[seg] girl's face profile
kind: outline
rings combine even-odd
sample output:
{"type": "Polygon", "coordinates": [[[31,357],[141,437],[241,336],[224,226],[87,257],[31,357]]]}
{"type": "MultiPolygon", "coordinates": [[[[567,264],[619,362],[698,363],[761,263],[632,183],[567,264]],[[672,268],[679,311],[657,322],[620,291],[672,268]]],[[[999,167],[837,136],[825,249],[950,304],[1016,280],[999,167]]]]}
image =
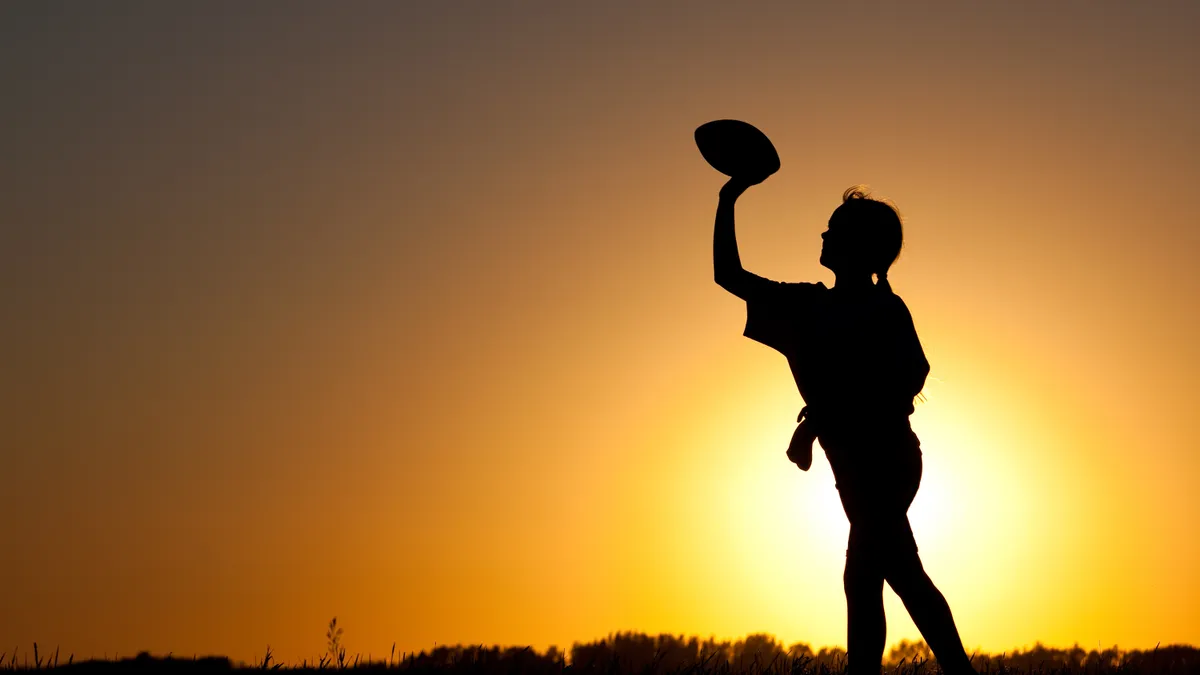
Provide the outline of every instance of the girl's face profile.
{"type": "Polygon", "coordinates": [[[863,224],[845,211],[845,206],[835,211],[829,220],[827,228],[821,235],[823,242],[819,264],[836,273],[870,273],[871,269],[870,261],[872,257],[872,251],[869,231],[864,231],[863,224]]]}
{"type": "Polygon", "coordinates": [[[835,272],[844,268],[853,245],[846,223],[840,221],[835,217],[831,217],[828,223],[827,228],[821,235],[823,241],[820,259],[821,265],[835,272]]]}
{"type": "Polygon", "coordinates": [[[830,263],[832,259],[832,252],[833,246],[830,241],[832,221],[827,224],[827,229],[821,234],[822,242],[822,246],[820,256],[820,264],[826,268],[830,268],[830,263]]]}

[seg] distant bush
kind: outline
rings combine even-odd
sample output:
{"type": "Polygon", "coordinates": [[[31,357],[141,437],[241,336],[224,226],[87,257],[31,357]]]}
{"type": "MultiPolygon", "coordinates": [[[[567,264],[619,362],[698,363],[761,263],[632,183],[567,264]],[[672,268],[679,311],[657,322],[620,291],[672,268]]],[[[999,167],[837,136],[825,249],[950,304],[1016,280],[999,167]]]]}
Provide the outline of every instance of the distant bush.
{"type": "MultiPolygon", "coordinates": [[[[223,673],[253,670],[285,670],[295,672],[315,672],[339,670],[394,672],[416,675],[843,675],[846,653],[837,647],[814,650],[805,642],[786,646],[769,634],[753,634],[735,641],[668,635],[651,636],[633,632],[612,633],[604,639],[574,644],[566,652],[552,646],[543,653],[528,647],[468,645],[440,646],[426,652],[391,654],[386,661],[345,657],[343,648],[329,636],[340,636],[340,629],[331,621],[326,656],[314,663],[306,660],[298,664],[273,663],[269,647],[261,663],[233,665],[226,657],[182,658],[154,657],[144,652],[132,659],[74,662],[73,656],[60,665],[57,654],[45,660],[35,648],[33,660],[18,660],[15,653],[0,655],[0,670],[63,670],[88,675],[114,673],[223,673]]],[[[1127,675],[1200,675],[1200,649],[1182,644],[1144,650],[1052,648],[1036,644],[1031,648],[998,655],[976,654],[971,661],[981,674],[1010,675],[1104,675],[1109,673],[1127,675]]],[[[925,643],[902,641],[890,649],[881,675],[937,675],[940,671],[925,643]]]]}

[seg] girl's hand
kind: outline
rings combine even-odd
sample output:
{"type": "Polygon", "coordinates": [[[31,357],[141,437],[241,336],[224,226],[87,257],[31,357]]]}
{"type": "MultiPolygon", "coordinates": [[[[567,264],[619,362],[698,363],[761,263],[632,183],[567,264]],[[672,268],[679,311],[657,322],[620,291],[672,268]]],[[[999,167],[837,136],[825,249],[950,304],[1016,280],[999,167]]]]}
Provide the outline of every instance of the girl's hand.
{"type": "Polygon", "coordinates": [[[734,176],[729,179],[719,192],[722,197],[729,197],[735,199],[751,186],[762,183],[766,178],[766,176],[759,178],[752,178],[744,176],[734,176]]]}
{"type": "Polygon", "coordinates": [[[753,182],[748,180],[743,177],[732,177],[720,188],[720,197],[723,199],[737,199],[747,188],[762,181],[753,182]]]}
{"type": "Polygon", "coordinates": [[[816,440],[816,435],[806,421],[802,421],[797,427],[793,434],[787,453],[788,459],[794,463],[803,471],[808,471],[812,464],[813,458],[813,444],[816,440]]]}

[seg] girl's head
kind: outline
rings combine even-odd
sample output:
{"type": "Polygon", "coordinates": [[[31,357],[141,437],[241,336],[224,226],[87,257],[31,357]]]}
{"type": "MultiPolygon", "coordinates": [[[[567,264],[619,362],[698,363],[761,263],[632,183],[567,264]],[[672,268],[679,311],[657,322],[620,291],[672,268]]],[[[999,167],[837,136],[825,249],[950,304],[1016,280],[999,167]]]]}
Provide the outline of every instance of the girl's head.
{"type": "Polygon", "coordinates": [[[877,274],[882,282],[886,281],[888,270],[900,253],[903,237],[901,219],[895,207],[888,202],[871,197],[865,186],[855,185],[846,190],[843,195],[843,202],[831,215],[827,230],[822,234],[823,244],[820,263],[835,273],[853,276],[877,274]]]}

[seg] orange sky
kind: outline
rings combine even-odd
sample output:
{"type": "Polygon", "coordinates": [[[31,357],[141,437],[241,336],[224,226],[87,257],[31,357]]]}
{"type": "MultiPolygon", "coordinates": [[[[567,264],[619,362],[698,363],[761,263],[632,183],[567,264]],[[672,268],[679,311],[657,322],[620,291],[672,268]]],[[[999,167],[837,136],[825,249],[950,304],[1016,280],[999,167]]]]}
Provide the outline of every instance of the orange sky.
{"type": "MultiPolygon", "coordinates": [[[[296,3],[53,8],[36,2],[0,9],[0,292],[5,536],[0,637],[10,645],[60,645],[64,654],[219,653],[250,660],[268,644],[285,661],[320,654],[329,618],[338,615],[349,651],[376,654],[456,643],[567,645],[621,629],[735,637],[760,630],[815,645],[845,644],[840,575],[847,529],[824,458],[803,475],[782,456],[801,402],[781,356],[740,336],[745,307],[711,282],[711,223],[721,178],[699,158],[691,130],[712,118],[748,119],[776,142],[784,168],[738,203],[742,259],[750,270],[781,280],[833,281],[817,263],[821,231],[846,186],[863,182],[896,202],[906,219],[906,246],[890,278],[911,309],[933,371],[913,421],[925,449],[925,479],[910,514],[926,567],[951,603],[967,646],[995,652],[1034,643],[1143,647],[1200,640],[1197,350],[1200,230],[1190,196],[1200,176],[1199,6],[1191,3],[932,3],[734,7],[726,3],[358,4],[296,3]]],[[[889,590],[889,643],[918,635],[889,590]]]]}

